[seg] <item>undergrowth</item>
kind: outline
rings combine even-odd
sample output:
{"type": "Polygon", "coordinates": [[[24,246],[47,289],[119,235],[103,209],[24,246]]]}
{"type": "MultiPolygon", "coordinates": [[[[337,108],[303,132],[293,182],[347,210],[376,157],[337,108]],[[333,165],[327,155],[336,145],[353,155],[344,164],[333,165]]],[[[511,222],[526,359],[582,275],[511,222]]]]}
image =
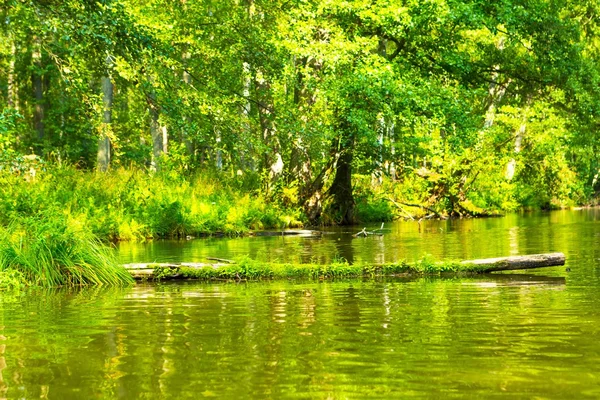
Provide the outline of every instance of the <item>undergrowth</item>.
{"type": "Polygon", "coordinates": [[[239,235],[254,229],[302,227],[303,219],[300,208],[286,207],[267,201],[258,194],[248,191],[241,193],[221,180],[205,176],[184,177],[176,173],[152,174],[139,170],[117,169],[104,174],[82,171],[70,166],[50,166],[46,169],[38,171],[34,178],[0,171],[0,185],[4,188],[0,193],[0,225],[6,226],[10,221],[28,218],[61,219],[67,214],[77,219],[101,240],[142,240],[152,238],[198,236],[218,233],[232,236],[239,235]]]}

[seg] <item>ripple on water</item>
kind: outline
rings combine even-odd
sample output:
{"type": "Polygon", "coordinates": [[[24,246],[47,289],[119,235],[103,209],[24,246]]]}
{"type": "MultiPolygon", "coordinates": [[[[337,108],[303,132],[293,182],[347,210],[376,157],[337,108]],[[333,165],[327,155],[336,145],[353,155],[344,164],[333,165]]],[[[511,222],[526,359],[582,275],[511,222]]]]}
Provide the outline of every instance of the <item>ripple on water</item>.
{"type": "MultiPolygon", "coordinates": [[[[312,255],[325,262],[336,256],[365,260],[414,259],[426,252],[437,258],[474,258],[511,253],[565,251],[572,271],[556,268],[529,274],[443,278],[279,282],[151,284],[130,288],[22,293],[18,298],[0,294],[0,395],[9,398],[199,398],[495,398],[596,398],[600,393],[600,308],[600,246],[596,214],[568,213],[527,215],[490,220],[428,221],[418,230],[416,225],[396,224],[380,241],[352,239],[350,235],[335,233],[308,243],[295,239],[186,242],[167,255],[174,261],[193,261],[205,255],[229,258],[228,252],[260,256],[267,246],[281,246],[277,252],[264,252],[293,260],[312,255]]],[[[160,242],[141,253],[158,262],[162,256],[155,251],[169,244],[160,242]]]]}

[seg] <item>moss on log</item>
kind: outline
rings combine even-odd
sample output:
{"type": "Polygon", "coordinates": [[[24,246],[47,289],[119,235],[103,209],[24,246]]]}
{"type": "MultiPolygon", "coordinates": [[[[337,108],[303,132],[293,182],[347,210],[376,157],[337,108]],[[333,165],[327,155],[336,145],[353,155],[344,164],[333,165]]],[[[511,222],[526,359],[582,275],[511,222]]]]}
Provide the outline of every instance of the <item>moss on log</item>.
{"type": "Polygon", "coordinates": [[[566,257],[561,253],[530,255],[465,261],[461,262],[434,262],[426,258],[412,263],[403,261],[381,265],[357,264],[349,264],[345,262],[337,262],[329,265],[311,264],[282,264],[261,262],[249,259],[242,259],[234,263],[153,263],[129,264],[123,265],[135,279],[148,280],[177,279],[199,279],[203,280],[226,279],[240,280],[245,279],[306,278],[320,279],[338,277],[414,275],[467,274],[526,269],[564,265],[566,257]]]}

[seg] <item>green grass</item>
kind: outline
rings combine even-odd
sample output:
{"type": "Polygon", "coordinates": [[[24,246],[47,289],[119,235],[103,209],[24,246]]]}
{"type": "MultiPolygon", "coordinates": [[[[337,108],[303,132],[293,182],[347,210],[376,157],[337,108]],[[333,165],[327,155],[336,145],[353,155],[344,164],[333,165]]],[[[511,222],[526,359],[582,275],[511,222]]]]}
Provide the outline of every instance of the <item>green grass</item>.
{"type": "Polygon", "coordinates": [[[302,226],[303,220],[301,209],[271,201],[256,192],[236,188],[236,183],[201,175],[186,177],[173,173],[153,174],[137,169],[117,169],[104,174],[79,170],[70,166],[51,166],[39,171],[34,178],[0,171],[0,226],[6,226],[10,221],[33,217],[41,217],[50,219],[68,214],[77,217],[94,235],[103,240],[139,240],[168,237],[203,236],[217,233],[233,236],[242,234],[254,229],[277,229],[302,226]]]}
{"type": "Polygon", "coordinates": [[[114,252],[108,247],[97,239],[76,220],[55,218],[50,220],[26,219],[12,223],[6,228],[0,228],[0,287],[25,285],[46,287],[84,285],[88,284],[121,286],[131,284],[133,280],[125,269],[117,264],[114,252]]]}

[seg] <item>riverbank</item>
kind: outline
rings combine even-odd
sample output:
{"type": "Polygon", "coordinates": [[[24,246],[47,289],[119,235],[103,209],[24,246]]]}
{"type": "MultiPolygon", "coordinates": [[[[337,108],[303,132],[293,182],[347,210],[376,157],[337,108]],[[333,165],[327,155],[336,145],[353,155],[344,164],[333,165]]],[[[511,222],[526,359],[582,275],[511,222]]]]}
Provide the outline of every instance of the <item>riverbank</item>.
{"type": "MultiPolygon", "coordinates": [[[[275,191],[264,193],[260,190],[260,181],[251,181],[250,177],[222,179],[205,175],[185,176],[173,172],[153,173],[137,169],[116,169],[107,173],[98,173],[80,170],[72,166],[42,164],[20,172],[0,171],[0,257],[1,286],[17,286],[22,279],[33,285],[50,286],[93,284],[129,284],[129,278],[120,270],[112,270],[116,263],[111,258],[108,242],[125,241],[140,241],[159,238],[184,238],[214,235],[233,236],[247,235],[255,230],[279,230],[304,226],[307,220],[298,202],[297,194],[291,188],[280,188],[275,191]]],[[[394,192],[388,182],[376,189],[366,189],[371,184],[359,180],[357,191],[357,212],[364,221],[387,221],[401,216],[391,209],[392,200],[380,198],[384,191],[394,192]]],[[[323,271],[316,267],[301,273],[307,275],[327,276],[338,272],[323,271]]],[[[352,266],[339,266],[340,274],[358,274],[352,266]]]]}
{"type": "MultiPolygon", "coordinates": [[[[47,164],[33,164],[21,171],[0,170],[0,226],[8,226],[11,222],[31,218],[43,221],[64,220],[67,216],[78,221],[97,238],[103,241],[140,241],[159,238],[182,238],[212,236],[240,236],[259,230],[280,230],[308,226],[308,219],[300,203],[297,186],[281,183],[277,188],[264,188],[259,178],[248,175],[231,177],[227,174],[199,174],[188,176],[174,171],[155,173],[137,168],[112,170],[105,173],[81,170],[71,166],[47,164]]],[[[356,176],[355,211],[357,223],[386,222],[396,219],[447,218],[444,201],[432,204],[417,199],[430,197],[427,188],[421,188],[412,181],[395,182],[385,178],[380,185],[373,185],[368,177],[356,176]]],[[[501,212],[518,210],[518,205],[504,201],[505,207],[499,207],[493,203],[476,204],[466,201],[461,203],[465,216],[498,216],[501,212]]],[[[325,225],[335,224],[335,219],[326,213],[325,206],[321,223],[325,225]]]]}

